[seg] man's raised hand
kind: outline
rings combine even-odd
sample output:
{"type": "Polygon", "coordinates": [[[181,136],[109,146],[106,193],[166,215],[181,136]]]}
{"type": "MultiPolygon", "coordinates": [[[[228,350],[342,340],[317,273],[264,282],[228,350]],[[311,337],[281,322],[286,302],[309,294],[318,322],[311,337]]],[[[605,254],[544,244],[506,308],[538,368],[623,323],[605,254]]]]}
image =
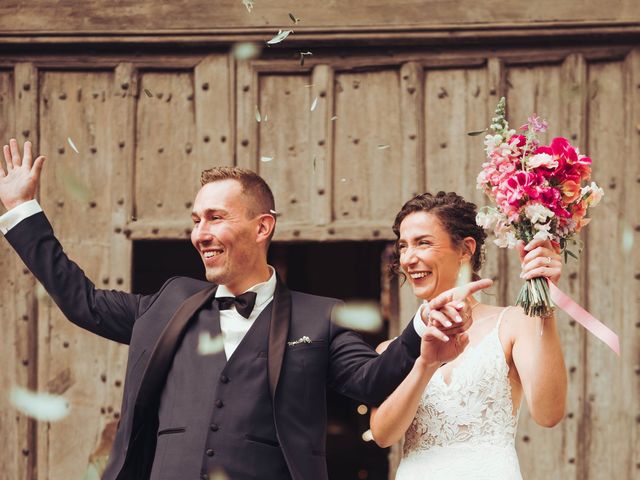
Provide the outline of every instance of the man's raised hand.
{"type": "Polygon", "coordinates": [[[24,145],[24,154],[21,158],[18,142],[14,139],[10,139],[9,145],[4,145],[3,151],[7,169],[6,172],[0,163],[0,200],[6,209],[9,210],[25,202],[35,198],[37,189],[39,185],[42,168],[47,157],[39,156],[34,162],[32,159],[31,142],[27,141],[24,145]]]}

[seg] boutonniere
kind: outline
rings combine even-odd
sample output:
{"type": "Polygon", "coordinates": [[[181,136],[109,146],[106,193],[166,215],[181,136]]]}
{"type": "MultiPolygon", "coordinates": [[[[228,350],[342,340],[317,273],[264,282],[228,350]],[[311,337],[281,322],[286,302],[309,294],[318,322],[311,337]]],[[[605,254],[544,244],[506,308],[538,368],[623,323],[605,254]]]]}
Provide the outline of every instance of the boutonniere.
{"type": "Polygon", "coordinates": [[[287,342],[288,346],[294,346],[298,344],[305,343],[310,344],[312,343],[311,339],[307,336],[304,336],[299,339],[294,341],[289,341],[287,342]]]}

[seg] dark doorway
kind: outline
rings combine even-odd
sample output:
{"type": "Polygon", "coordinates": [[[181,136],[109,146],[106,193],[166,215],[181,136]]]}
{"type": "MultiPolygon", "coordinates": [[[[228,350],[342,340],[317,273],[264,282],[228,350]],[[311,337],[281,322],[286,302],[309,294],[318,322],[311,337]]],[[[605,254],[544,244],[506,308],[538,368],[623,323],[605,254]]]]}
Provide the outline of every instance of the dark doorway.
{"type": "MultiPolygon", "coordinates": [[[[274,266],[290,288],[313,294],[350,300],[354,299],[380,301],[381,295],[381,261],[387,242],[310,242],[306,243],[273,243],[269,255],[269,263],[274,266]]],[[[379,448],[372,442],[363,441],[362,434],[369,429],[369,413],[367,407],[329,390],[327,394],[328,410],[327,462],[330,480],[386,480],[388,476],[388,450],[379,448]]],[[[204,271],[199,257],[189,241],[135,241],[133,247],[132,289],[136,293],[152,293],[158,290],[167,279],[177,274],[204,279],[204,271]]],[[[386,319],[383,330],[375,334],[363,334],[363,338],[374,347],[388,336],[388,319],[386,319]]]]}

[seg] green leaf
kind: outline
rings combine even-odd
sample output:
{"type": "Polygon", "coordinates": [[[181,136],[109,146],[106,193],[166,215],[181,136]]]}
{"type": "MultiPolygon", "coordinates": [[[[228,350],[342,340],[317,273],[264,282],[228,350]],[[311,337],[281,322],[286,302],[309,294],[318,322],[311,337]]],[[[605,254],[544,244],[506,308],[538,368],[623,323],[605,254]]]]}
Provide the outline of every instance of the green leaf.
{"type": "Polygon", "coordinates": [[[485,129],[477,131],[468,132],[467,135],[470,136],[478,136],[484,133],[488,130],[486,127],[485,129]]]}

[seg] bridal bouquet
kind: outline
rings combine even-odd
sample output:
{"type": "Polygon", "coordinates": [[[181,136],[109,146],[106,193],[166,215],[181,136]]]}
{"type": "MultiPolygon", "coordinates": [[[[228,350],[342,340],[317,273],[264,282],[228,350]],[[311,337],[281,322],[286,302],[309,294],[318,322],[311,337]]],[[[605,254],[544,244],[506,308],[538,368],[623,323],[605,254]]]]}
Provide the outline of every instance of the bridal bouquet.
{"type": "MultiPolygon", "coordinates": [[[[547,122],[534,115],[520,128],[521,134],[510,128],[505,117],[505,99],[501,98],[485,139],[487,159],[477,179],[477,187],[485,192],[496,206],[481,208],[476,219],[478,225],[493,231],[496,237],[495,242],[499,247],[513,248],[519,239],[527,243],[533,239],[550,240],[562,250],[566,261],[568,256],[577,257],[569,248],[570,244],[580,246],[574,237],[591,220],[586,216],[589,208],[598,204],[605,192],[593,182],[585,184],[591,177],[591,159],[582,154],[563,137],[555,137],[549,145],[541,145],[536,134],[546,131],[547,122]]],[[[551,313],[552,307],[548,283],[545,278],[535,278],[526,281],[518,296],[516,304],[522,306],[528,315],[545,317],[551,313]]]]}

